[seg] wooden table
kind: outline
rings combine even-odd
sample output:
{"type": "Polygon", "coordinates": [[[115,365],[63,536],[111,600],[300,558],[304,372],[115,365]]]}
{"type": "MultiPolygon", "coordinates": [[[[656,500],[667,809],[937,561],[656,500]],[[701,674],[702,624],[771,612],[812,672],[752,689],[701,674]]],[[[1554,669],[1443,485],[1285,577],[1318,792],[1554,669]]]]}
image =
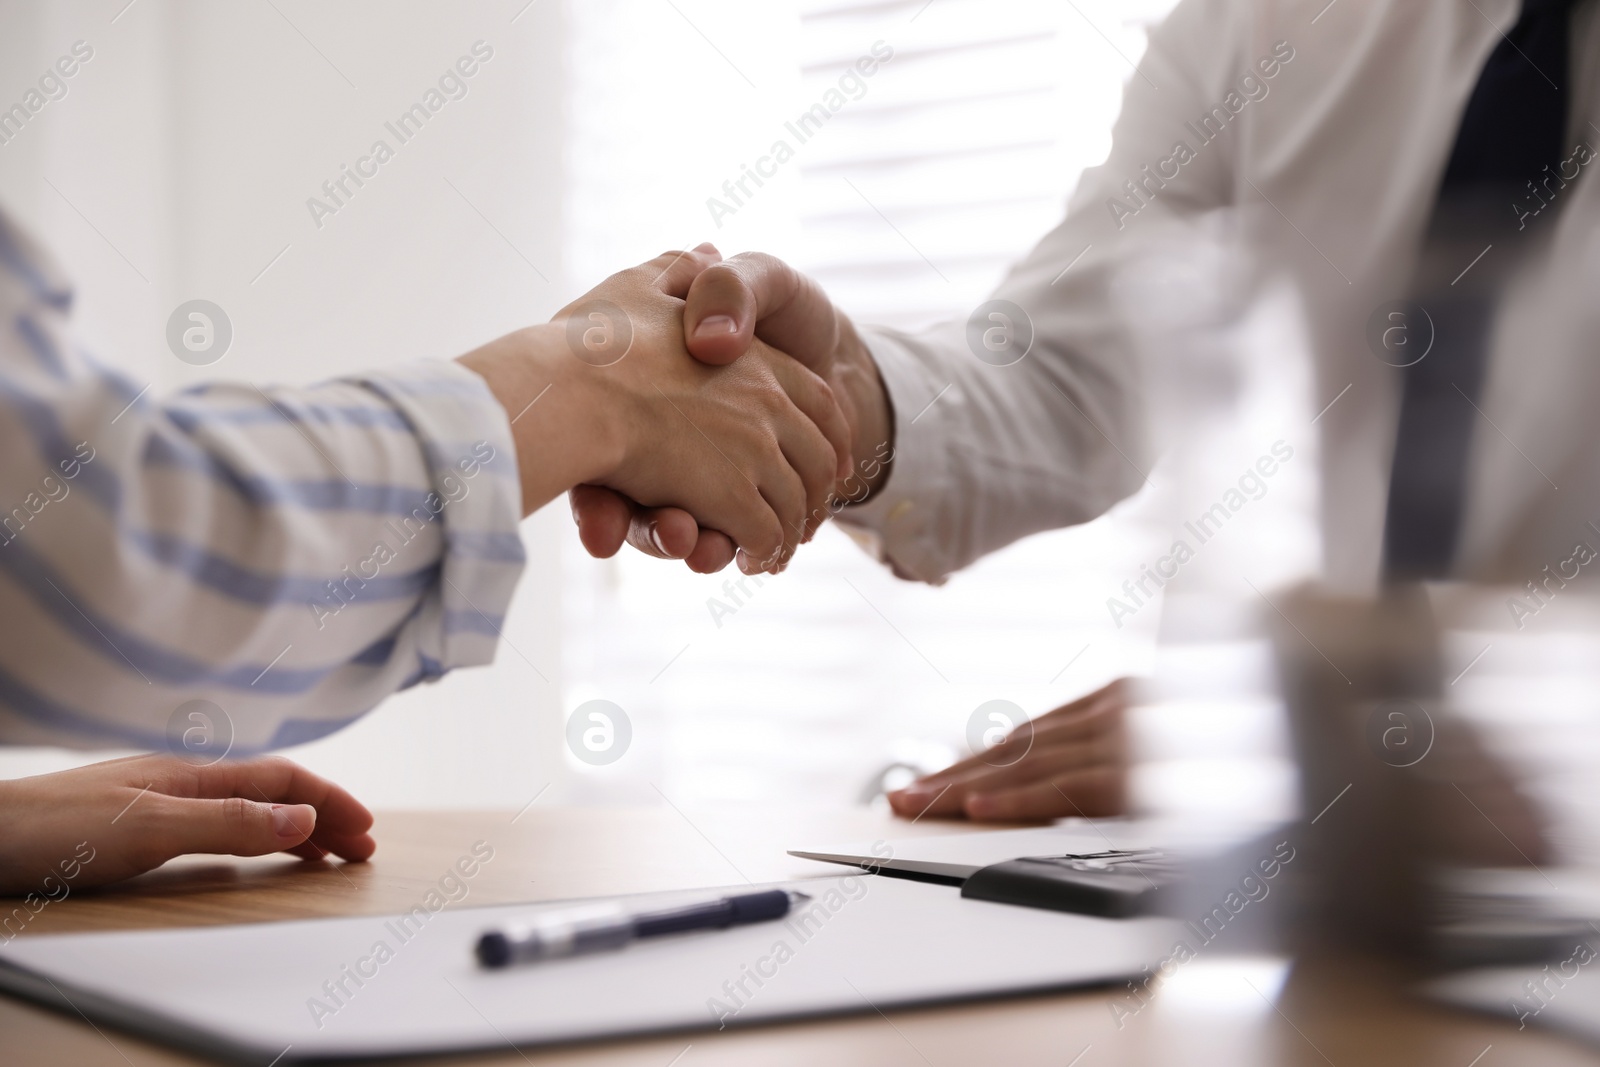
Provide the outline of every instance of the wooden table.
{"type": "MultiPolygon", "coordinates": [[[[1496,1020],[1455,1014],[1407,998],[1395,970],[1375,961],[1347,958],[1299,961],[1274,1005],[1236,1001],[1199,1007],[1159,991],[1150,1006],[1118,1026],[1109,1007],[1117,991],[1105,989],[654,1039],[410,1061],[431,1064],[693,1067],[769,1065],[905,1065],[911,1067],[981,1064],[1105,1067],[1109,1065],[1228,1065],[1531,1067],[1600,1063],[1600,1057],[1573,1041],[1496,1020]]],[[[682,812],[670,807],[634,809],[542,808],[536,805],[515,820],[507,813],[388,813],[378,820],[379,853],[369,864],[343,866],[313,865],[285,859],[180,861],[117,889],[76,895],[43,911],[24,934],[159,927],[392,912],[411,906],[477,840],[489,841],[496,854],[472,882],[467,904],[488,904],[717,885],[818,875],[818,866],[783,855],[788,845],[950,832],[958,827],[926,820],[914,826],[862,809],[822,813],[789,811],[682,812]]],[[[100,1032],[83,1021],[0,998],[0,1063],[8,1067],[172,1067],[203,1062],[115,1031],[100,1032]]]]}

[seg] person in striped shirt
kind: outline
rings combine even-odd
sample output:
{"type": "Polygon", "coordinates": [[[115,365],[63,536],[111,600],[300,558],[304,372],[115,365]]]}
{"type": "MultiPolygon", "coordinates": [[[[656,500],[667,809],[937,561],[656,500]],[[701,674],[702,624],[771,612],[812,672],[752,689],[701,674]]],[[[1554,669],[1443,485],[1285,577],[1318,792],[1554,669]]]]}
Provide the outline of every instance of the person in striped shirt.
{"type": "MultiPolygon", "coordinates": [[[[0,891],[35,882],[74,836],[75,816],[131,802],[118,859],[86,867],[98,881],[151,867],[182,851],[332,851],[358,860],[371,852],[366,810],[336,787],[264,752],[325,736],[356,720],[395,691],[491,660],[524,557],[519,520],[575,486],[601,487],[690,515],[637,533],[655,549],[707,570],[737,559],[747,573],[782,570],[797,545],[813,533],[851,449],[846,418],[824,380],[772,347],[722,367],[691,359],[687,346],[732,324],[701,323],[699,340],[683,337],[683,301],[695,276],[721,259],[712,246],[668,254],[611,277],[551,320],[502,337],[455,360],[394,366],[305,388],[219,381],[158,400],[147,385],[103,364],[72,335],[72,288],[41,248],[0,212],[0,729],[0,743],[142,748],[168,754],[0,784],[0,811],[34,812],[0,848],[0,891]],[[727,534],[714,559],[692,555],[697,523],[727,534]]],[[[612,532],[591,525],[585,537],[609,541],[612,532]]]]}

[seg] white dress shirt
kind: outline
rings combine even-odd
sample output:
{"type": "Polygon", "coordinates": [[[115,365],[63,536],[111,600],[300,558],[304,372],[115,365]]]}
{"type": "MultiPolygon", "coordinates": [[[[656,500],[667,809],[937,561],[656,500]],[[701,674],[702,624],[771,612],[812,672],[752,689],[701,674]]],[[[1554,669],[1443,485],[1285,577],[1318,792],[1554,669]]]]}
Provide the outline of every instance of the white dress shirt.
{"type": "Polygon", "coordinates": [[[411,364],[303,389],[211,384],[166,399],[96,361],[71,332],[71,289],[49,257],[0,213],[0,698],[0,743],[169,749],[201,756],[242,755],[310,740],[344,726],[396,690],[491,658],[523,560],[520,486],[508,418],[481,378],[451,362],[411,364]]]}
{"type": "MultiPolygon", "coordinates": [[[[1373,309],[1404,294],[1467,98],[1488,55],[1520,14],[1517,0],[1187,0],[1155,32],[1126,93],[1108,161],[1082,175],[1063,222],[1012,270],[994,295],[1023,308],[1034,329],[1032,348],[1015,366],[989,366],[968,345],[965,316],[923,332],[866,331],[897,421],[894,464],[882,490],[844,519],[873,533],[884,557],[903,576],[932,582],[1027,534],[1093,519],[1139,486],[1152,454],[1150,360],[1135,350],[1141,310],[1118,287],[1160,244],[1223,212],[1248,258],[1256,287],[1287,280],[1298,299],[1314,364],[1312,412],[1338,399],[1306,434],[1320,434],[1322,526],[1326,577],[1341,588],[1370,588],[1377,580],[1401,377],[1370,350],[1365,333],[1373,309]]],[[[1561,214],[1551,259],[1568,288],[1551,281],[1503,309],[1474,436],[1469,501],[1458,568],[1463,574],[1519,582],[1569,555],[1580,536],[1600,547],[1600,433],[1591,414],[1600,397],[1600,377],[1593,370],[1595,243],[1600,207],[1594,161],[1553,197],[1561,214]],[[1542,322],[1537,344],[1515,323],[1542,322]],[[1551,330],[1552,318],[1567,322],[1566,345],[1551,330]]],[[[1600,145],[1600,23],[1592,0],[1574,8],[1570,144],[1600,145]]]]}

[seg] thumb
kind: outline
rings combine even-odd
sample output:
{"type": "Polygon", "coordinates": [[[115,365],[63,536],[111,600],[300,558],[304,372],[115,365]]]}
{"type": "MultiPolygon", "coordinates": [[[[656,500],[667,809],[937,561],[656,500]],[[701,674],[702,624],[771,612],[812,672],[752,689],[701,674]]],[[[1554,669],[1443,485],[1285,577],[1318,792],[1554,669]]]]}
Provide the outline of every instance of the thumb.
{"type": "Polygon", "coordinates": [[[743,253],[700,271],[690,286],[683,313],[686,344],[698,360],[715,365],[729,364],[746,352],[756,336],[826,378],[840,338],[837,312],[819,285],[780,259],[763,253],[743,253]]]}
{"type": "Polygon", "coordinates": [[[266,855],[291,848],[307,841],[316,826],[317,810],[309,804],[278,804],[253,801],[238,797],[218,799],[167,798],[154,807],[154,817],[141,828],[157,838],[147,844],[171,857],[192,853],[250,856],[266,855]]]}

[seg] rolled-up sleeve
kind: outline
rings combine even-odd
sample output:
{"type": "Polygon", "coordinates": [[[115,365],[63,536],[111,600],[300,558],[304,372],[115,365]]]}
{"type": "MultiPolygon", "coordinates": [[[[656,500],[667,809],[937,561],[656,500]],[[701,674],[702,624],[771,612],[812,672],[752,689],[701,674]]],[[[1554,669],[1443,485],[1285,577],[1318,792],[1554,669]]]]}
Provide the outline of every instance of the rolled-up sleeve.
{"type": "Polygon", "coordinates": [[[156,400],[150,388],[98,363],[72,336],[69,289],[39,249],[0,216],[0,688],[0,742],[162,748],[179,743],[200,707],[214,746],[245,754],[314,739],[349,723],[398,689],[491,660],[525,553],[518,533],[521,497],[509,421],[481,378],[453,363],[417,363],[300,389],[217,383],[156,400]]]}

